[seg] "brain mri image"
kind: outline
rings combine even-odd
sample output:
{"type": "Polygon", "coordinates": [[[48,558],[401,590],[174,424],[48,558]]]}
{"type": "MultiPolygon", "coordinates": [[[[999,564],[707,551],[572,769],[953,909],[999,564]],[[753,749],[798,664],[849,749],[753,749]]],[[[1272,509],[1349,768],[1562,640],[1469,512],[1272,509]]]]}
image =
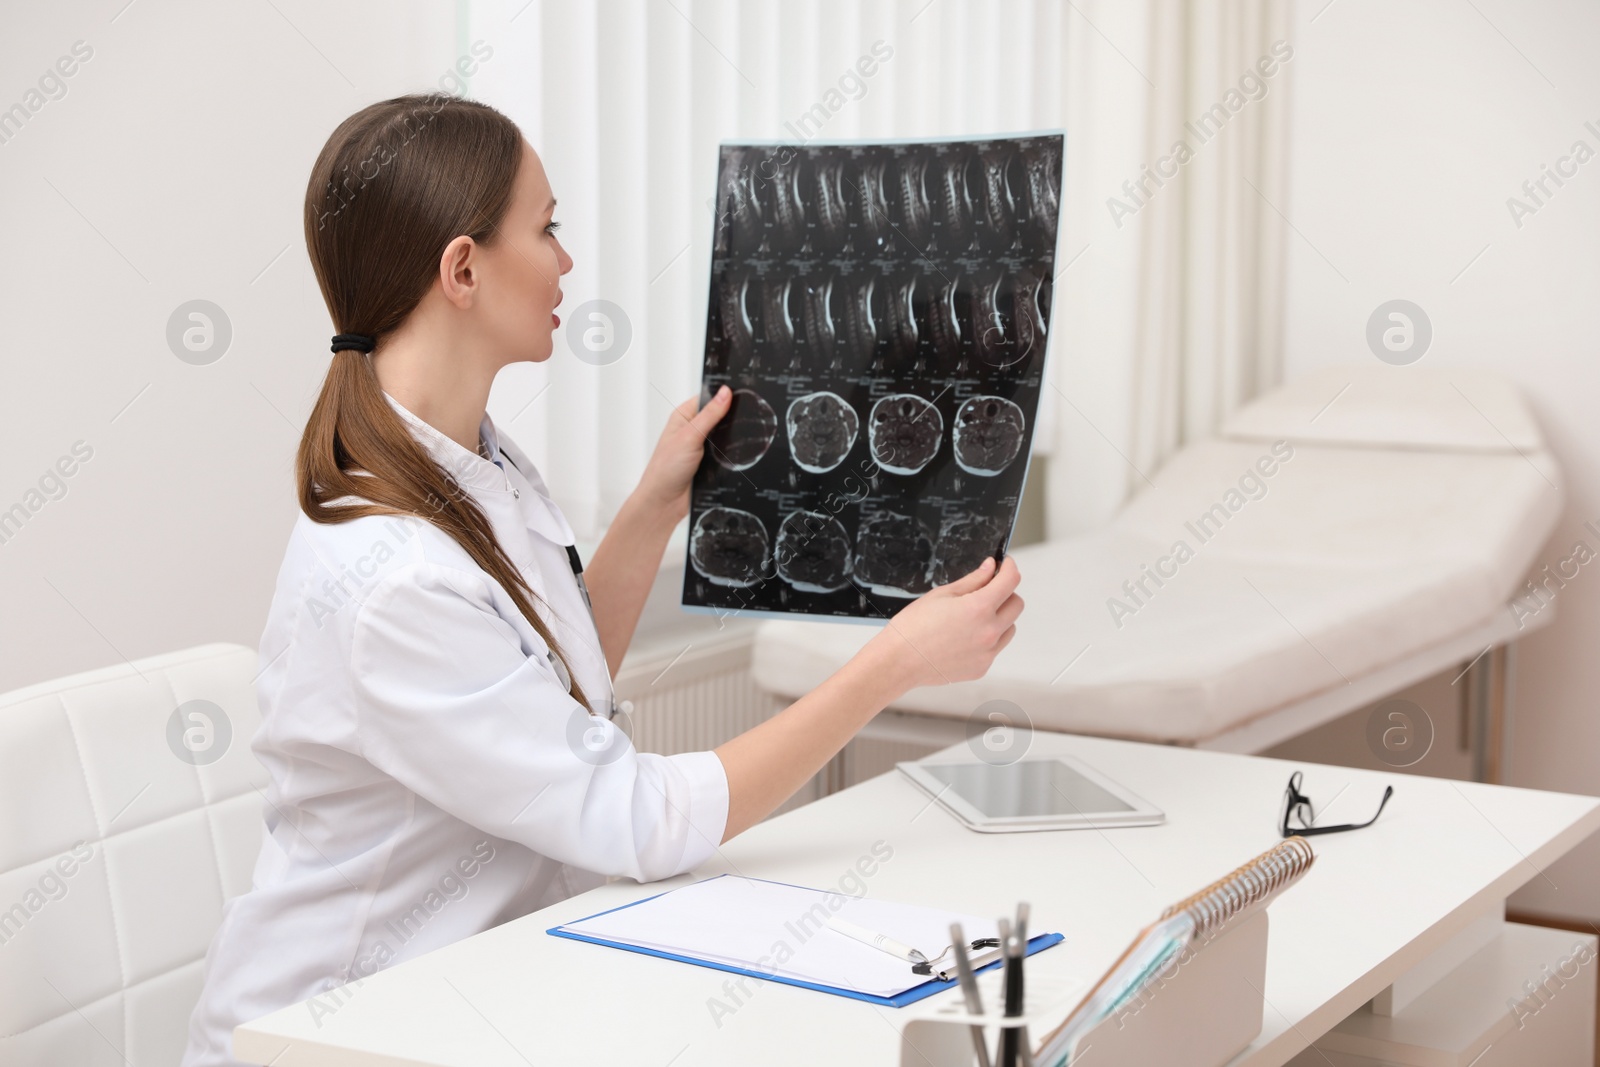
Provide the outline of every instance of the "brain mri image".
{"type": "Polygon", "coordinates": [[[757,516],[747,511],[724,507],[714,507],[702,513],[693,526],[689,540],[689,557],[694,571],[715,585],[730,587],[749,587],[766,577],[769,561],[769,542],[766,528],[757,516]]]}
{"type": "Polygon", "coordinates": [[[913,517],[896,514],[882,514],[864,522],[858,536],[855,580],[883,595],[898,597],[915,597],[931,588],[930,569],[933,556],[933,542],[925,526],[913,517]]]}
{"type": "Polygon", "coordinates": [[[710,451],[716,462],[730,470],[743,471],[755,465],[766,453],[776,436],[777,418],[771,406],[758,394],[746,388],[733,391],[730,410],[709,436],[710,451]]]}
{"type": "Polygon", "coordinates": [[[893,474],[908,475],[921,471],[938,453],[944,430],[944,418],[932,403],[914,394],[901,393],[883,397],[874,404],[869,419],[869,445],[874,460],[885,470],[893,474]]]}
{"type": "Polygon", "coordinates": [[[854,445],[858,436],[860,419],[853,407],[839,395],[825,390],[801,396],[790,403],[786,417],[786,426],[791,454],[796,465],[805,471],[818,474],[830,471],[842,463],[854,445]]]}
{"type": "Polygon", "coordinates": [[[1054,286],[1062,275],[1058,246],[1065,138],[1059,130],[1014,135],[892,142],[834,141],[724,143],[718,150],[701,379],[702,402],[726,384],[734,393],[730,411],[711,432],[691,485],[682,605],[687,611],[853,619],[880,624],[931,588],[960,578],[1009,545],[1026,481],[1050,344],[1054,286]]]}
{"type": "Polygon", "coordinates": [[[1004,536],[1000,523],[989,517],[961,516],[947,521],[943,526],[933,550],[932,583],[936,585],[946,584],[971,572],[987,557],[995,554],[1004,536]]]}
{"type": "Polygon", "coordinates": [[[774,553],[777,572],[780,578],[798,590],[806,592],[832,592],[843,588],[850,582],[852,563],[851,539],[843,525],[831,516],[820,512],[794,511],[785,518],[778,532],[774,553]]]}
{"type": "Polygon", "coordinates": [[[990,477],[1000,474],[1018,455],[1022,449],[1026,419],[1020,407],[1011,401],[999,396],[977,396],[968,399],[957,409],[952,432],[952,442],[956,463],[964,470],[974,475],[990,477]]]}

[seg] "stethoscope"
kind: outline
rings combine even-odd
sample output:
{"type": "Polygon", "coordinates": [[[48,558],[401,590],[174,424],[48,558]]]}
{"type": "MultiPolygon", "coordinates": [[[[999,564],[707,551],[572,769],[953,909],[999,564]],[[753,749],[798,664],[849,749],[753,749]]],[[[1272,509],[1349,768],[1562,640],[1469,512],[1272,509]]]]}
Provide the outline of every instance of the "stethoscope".
{"type": "MultiPolygon", "coordinates": [[[[564,545],[573,575],[582,599],[589,614],[598,639],[599,635],[598,626],[589,592],[583,574],[583,566],[575,545],[564,545]]],[[[619,710],[626,711],[631,709],[632,701],[623,701],[621,706],[616,699],[613,681],[607,664],[604,671],[607,684],[607,719],[615,719],[619,710]]],[[[561,660],[552,653],[547,652],[558,673],[562,676],[563,682],[570,692],[570,676],[561,660]]]]}
{"type": "MultiPolygon", "coordinates": [[[[575,545],[564,545],[570,567],[583,602],[590,616],[598,642],[599,638],[598,624],[584,577],[582,562],[575,545]]],[[[632,701],[617,702],[609,664],[602,663],[607,686],[606,718],[614,721],[619,711],[628,712],[632,706],[632,701]]],[[[572,687],[571,675],[562,659],[547,649],[546,654],[548,660],[569,693],[572,687]]],[[[510,456],[501,449],[497,452],[522,473],[510,456]]],[[[514,497],[520,498],[520,491],[512,486],[514,497]]],[[[602,646],[601,655],[604,660],[604,651],[602,646]]]]}

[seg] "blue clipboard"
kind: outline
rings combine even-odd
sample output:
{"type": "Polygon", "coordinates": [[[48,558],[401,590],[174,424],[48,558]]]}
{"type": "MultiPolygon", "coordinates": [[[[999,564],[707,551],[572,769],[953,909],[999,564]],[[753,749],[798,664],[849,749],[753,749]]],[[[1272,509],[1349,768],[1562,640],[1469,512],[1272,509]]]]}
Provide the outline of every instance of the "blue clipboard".
{"type": "MultiPolygon", "coordinates": [[[[665,951],[647,948],[564,930],[564,924],[547,929],[547,934],[742,975],[837,995],[890,1007],[903,1007],[947,989],[958,989],[958,982],[932,978],[891,997],[869,994],[846,988],[826,985],[665,951]]],[[[1030,956],[1063,940],[1062,933],[1044,933],[1029,938],[1025,955],[1030,956]]],[[[644,903],[664,895],[667,891],[572,921],[582,922],[644,903]]],[[[997,959],[976,969],[974,973],[982,973],[1001,967],[1003,961],[997,959]]]]}

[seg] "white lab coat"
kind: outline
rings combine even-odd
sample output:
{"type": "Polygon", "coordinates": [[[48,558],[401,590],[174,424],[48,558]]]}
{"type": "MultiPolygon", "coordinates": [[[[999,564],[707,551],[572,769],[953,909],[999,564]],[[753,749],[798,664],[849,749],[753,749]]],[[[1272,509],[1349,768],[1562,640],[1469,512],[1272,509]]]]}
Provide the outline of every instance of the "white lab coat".
{"type": "MultiPolygon", "coordinates": [[[[650,881],[693,869],[714,853],[725,828],[729,787],[719,758],[709,751],[665,757],[635,752],[629,743],[597,756],[593,731],[606,729],[573,700],[548,658],[548,648],[498,584],[449,537],[422,519],[382,516],[323,526],[301,515],[293,530],[261,642],[257,693],[263,719],[251,747],[271,774],[262,810],[267,829],[249,892],[229,901],[206,957],[203,993],[192,1017],[184,1067],[230,1066],[234,1026],[315,996],[306,1008],[320,1025],[374,972],[599,885],[608,874],[650,881]]],[[[530,460],[485,417],[480,430],[500,466],[465,449],[388,398],[427,451],[470,492],[528,582],[578,682],[602,713],[609,690],[606,663],[564,551],[574,536],[530,460]]]]}

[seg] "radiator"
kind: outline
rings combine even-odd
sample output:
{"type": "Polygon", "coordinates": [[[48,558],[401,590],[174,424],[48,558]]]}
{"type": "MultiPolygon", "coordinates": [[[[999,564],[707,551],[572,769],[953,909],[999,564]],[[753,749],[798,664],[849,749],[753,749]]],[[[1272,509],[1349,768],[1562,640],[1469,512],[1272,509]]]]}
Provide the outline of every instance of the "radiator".
{"type": "MultiPolygon", "coordinates": [[[[636,748],[640,751],[665,754],[710,750],[760,723],[789,704],[757,688],[750,677],[751,633],[747,630],[729,635],[695,638],[676,648],[669,643],[628,655],[616,677],[617,699],[631,701],[631,733],[636,748]]],[[[836,766],[829,764],[772,814],[777,814],[807,803],[838,787],[836,766]]]]}
{"type": "MultiPolygon", "coordinates": [[[[709,750],[755,726],[790,703],[756,687],[749,673],[752,637],[747,631],[693,639],[676,648],[669,644],[629,655],[615,679],[618,699],[632,701],[630,717],[633,742],[640,751],[665,754],[709,750]]],[[[917,759],[965,738],[964,722],[886,710],[869,723],[828,765],[773,814],[779,813],[893,769],[896,761],[917,759]]]]}
{"type": "Polygon", "coordinates": [[[843,787],[892,771],[897,762],[916,760],[964,740],[968,734],[966,721],[886,709],[869,722],[846,747],[839,758],[841,766],[835,777],[843,787]]]}

